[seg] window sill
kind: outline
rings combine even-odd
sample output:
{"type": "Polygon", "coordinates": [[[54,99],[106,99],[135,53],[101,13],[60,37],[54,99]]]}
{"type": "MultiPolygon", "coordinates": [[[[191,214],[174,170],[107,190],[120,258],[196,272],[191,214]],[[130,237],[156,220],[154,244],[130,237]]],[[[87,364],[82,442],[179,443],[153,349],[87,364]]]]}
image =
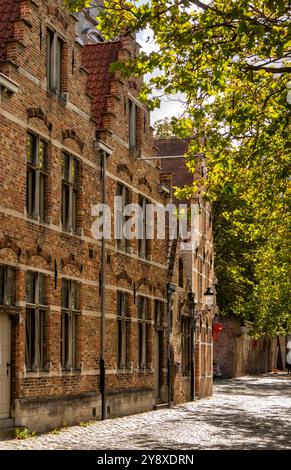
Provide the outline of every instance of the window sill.
{"type": "Polygon", "coordinates": [[[12,304],[13,305],[7,304],[2,304],[0,303],[1,310],[2,310],[6,311],[5,310],[9,313],[14,313],[10,311],[14,310],[14,312],[17,308],[17,311],[20,307],[18,305],[12,304]]]}
{"type": "Polygon", "coordinates": [[[48,377],[51,371],[43,369],[36,370],[28,369],[30,370],[26,370],[25,377],[26,378],[33,378],[48,377]]]}
{"type": "Polygon", "coordinates": [[[62,92],[60,94],[52,90],[47,89],[46,91],[49,98],[56,99],[60,104],[65,105],[68,103],[69,97],[68,93],[62,92]]]}
{"type": "Polygon", "coordinates": [[[140,374],[146,374],[153,373],[153,369],[151,368],[143,367],[145,368],[138,367],[137,372],[140,374]]]}
{"type": "Polygon", "coordinates": [[[82,229],[78,229],[75,231],[67,229],[63,227],[62,228],[62,234],[73,237],[82,237],[83,233],[82,234],[82,229]]]}
{"type": "Polygon", "coordinates": [[[138,259],[141,261],[147,262],[151,262],[152,261],[152,257],[151,256],[147,257],[141,256],[139,253],[138,255],[138,259]]]}
{"type": "Polygon", "coordinates": [[[51,225],[49,221],[43,220],[38,219],[40,218],[35,218],[27,214],[26,215],[25,220],[28,222],[42,226],[47,227],[49,227],[51,225]]]}
{"type": "Polygon", "coordinates": [[[130,368],[118,368],[116,369],[117,373],[118,374],[132,374],[132,369],[130,368]]]}
{"type": "Polygon", "coordinates": [[[74,368],[70,369],[62,369],[61,371],[61,375],[65,375],[63,376],[70,375],[81,375],[81,369],[77,369],[74,368]]]}
{"type": "Polygon", "coordinates": [[[133,253],[133,249],[131,247],[121,248],[116,247],[116,252],[120,254],[132,255],[133,253]]]}

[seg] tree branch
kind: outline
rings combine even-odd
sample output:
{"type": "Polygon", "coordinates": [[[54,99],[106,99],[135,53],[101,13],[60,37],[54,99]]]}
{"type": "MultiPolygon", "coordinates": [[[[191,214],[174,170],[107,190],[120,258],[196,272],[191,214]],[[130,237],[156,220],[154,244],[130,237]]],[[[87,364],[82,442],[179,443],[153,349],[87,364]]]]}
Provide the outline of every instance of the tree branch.
{"type": "Polygon", "coordinates": [[[202,2],[198,0],[190,0],[190,3],[195,5],[201,9],[205,11],[209,10],[216,11],[218,11],[209,5],[205,4],[202,2]]]}
{"type": "Polygon", "coordinates": [[[261,65],[257,65],[245,64],[243,65],[250,70],[258,71],[261,70],[265,71],[269,73],[278,74],[287,73],[291,73],[291,66],[277,68],[273,67],[265,67],[261,65]]]}

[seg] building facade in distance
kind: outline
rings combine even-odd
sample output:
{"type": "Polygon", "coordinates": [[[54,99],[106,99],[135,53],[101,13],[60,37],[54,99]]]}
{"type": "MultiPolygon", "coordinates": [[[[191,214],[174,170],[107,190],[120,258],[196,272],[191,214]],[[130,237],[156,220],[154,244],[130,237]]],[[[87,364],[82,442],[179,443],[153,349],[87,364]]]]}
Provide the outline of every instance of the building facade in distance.
{"type": "MultiPolygon", "coordinates": [[[[189,200],[180,200],[175,197],[175,188],[191,187],[194,181],[198,181],[205,176],[207,170],[204,158],[197,156],[194,170],[191,174],[186,165],[185,156],[188,150],[190,140],[184,140],[174,136],[165,138],[160,137],[155,139],[155,145],[157,149],[157,155],[161,157],[161,163],[164,181],[168,184],[173,194],[173,200],[176,205],[185,204],[191,211],[191,206],[195,206],[195,216],[188,226],[189,234],[184,238],[180,252],[179,267],[181,272],[185,269],[190,287],[195,296],[194,322],[195,326],[194,343],[195,395],[199,397],[212,395],[213,375],[213,348],[212,325],[213,319],[217,311],[215,293],[214,253],[212,226],[211,204],[203,199],[203,188],[198,189],[189,200]],[[207,307],[205,293],[209,288],[213,295],[213,306],[207,307]]],[[[183,288],[182,274],[178,285],[183,288]]]]}

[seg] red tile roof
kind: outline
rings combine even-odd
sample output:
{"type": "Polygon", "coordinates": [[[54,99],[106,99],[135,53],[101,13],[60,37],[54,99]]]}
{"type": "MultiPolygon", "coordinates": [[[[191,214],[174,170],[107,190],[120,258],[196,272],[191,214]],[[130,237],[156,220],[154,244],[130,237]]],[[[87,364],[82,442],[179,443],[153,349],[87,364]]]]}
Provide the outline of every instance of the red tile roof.
{"type": "Polygon", "coordinates": [[[6,60],[6,42],[13,38],[14,32],[14,26],[13,22],[20,17],[20,0],[0,0],[0,60],[6,60]]]}
{"type": "Polygon", "coordinates": [[[167,156],[171,155],[172,156],[184,155],[187,152],[190,141],[190,139],[183,139],[176,137],[170,137],[164,138],[160,137],[155,139],[155,144],[159,151],[159,155],[167,156]]]}
{"type": "Polygon", "coordinates": [[[177,187],[182,188],[187,185],[191,185],[193,181],[193,174],[190,173],[186,165],[185,159],[183,156],[179,158],[170,158],[168,159],[164,156],[179,156],[183,155],[187,152],[190,140],[183,140],[179,138],[173,137],[168,138],[156,138],[154,144],[158,148],[157,155],[165,157],[161,159],[161,167],[163,173],[171,173],[173,176],[173,186],[177,187]]]}
{"type": "Polygon", "coordinates": [[[113,42],[92,44],[90,44],[85,46],[82,52],[82,65],[89,71],[89,75],[87,85],[87,92],[92,99],[92,114],[98,128],[103,128],[103,114],[106,110],[107,97],[110,92],[111,81],[113,77],[113,75],[109,68],[110,64],[117,60],[117,53],[120,46],[120,41],[113,42]]]}

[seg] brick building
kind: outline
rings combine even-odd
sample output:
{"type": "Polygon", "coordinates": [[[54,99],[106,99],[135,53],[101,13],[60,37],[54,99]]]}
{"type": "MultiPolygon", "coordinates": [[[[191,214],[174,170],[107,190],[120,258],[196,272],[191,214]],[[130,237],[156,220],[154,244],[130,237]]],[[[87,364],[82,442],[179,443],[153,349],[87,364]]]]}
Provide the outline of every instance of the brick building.
{"type": "MultiPolygon", "coordinates": [[[[122,206],[133,202],[143,208],[148,203],[168,204],[171,194],[163,182],[160,160],[145,160],[155,154],[149,112],[138,100],[141,81],[122,78],[119,73],[111,73],[109,66],[114,60],[125,58],[135,53],[138,46],[132,36],[106,43],[91,31],[89,41],[84,40],[86,27],[80,30],[80,18],[67,12],[62,1],[40,0],[0,0],[0,275],[0,429],[16,426],[41,431],[94,418],[98,419],[149,410],[157,405],[191,399],[191,380],[193,385],[189,318],[191,313],[189,289],[199,284],[202,303],[203,281],[181,264],[178,242],[156,239],[126,240],[121,233],[119,239],[97,240],[91,231],[96,221],[95,205],[104,201],[113,209],[115,196],[119,196],[122,206]],[[169,291],[169,285],[177,287],[173,299],[169,291]],[[181,327],[181,304],[184,313],[181,327]]],[[[202,321],[195,338],[204,337],[204,352],[210,343],[211,322],[202,321]]],[[[200,374],[195,381],[199,396],[210,393],[210,383],[200,374]]],[[[195,348],[200,370],[204,370],[208,355],[195,348]]]]}
{"type": "MultiPolygon", "coordinates": [[[[212,394],[213,374],[213,355],[212,322],[216,310],[214,263],[214,255],[211,208],[209,203],[203,199],[203,188],[201,187],[198,192],[194,192],[192,197],[188,200],[177,200],[173,194],[173,200],[177,205],[185,203],[190,209],[191,204],[195,205],[197,212],[188,229],[189,233],[180,248],[178,272],[185,270],[189,286],[195,295],[195,304],[194,320],[196,327],[194,339],[195,357],[194,363],[195,375],[195,395],[199,397],[207,396],[212,394]],[[210,309],[206,304],[205,292],[210,287],[214,295],[213,305],[210,309]]],[[[191,174],[186,166],[185,155],[187,153],[190,141],[174,137],[154,139],[157,150],[157,155],[161,156],[162,178],[174,193],[174,188],[181,188],[192,185],[194,181],[198,181],[204,176],[207,170],[204,159],[200,157],[196,157],[195,171],[191,174]]],[[[182,274],[178,283],[184,289],[182,274]]]]}

